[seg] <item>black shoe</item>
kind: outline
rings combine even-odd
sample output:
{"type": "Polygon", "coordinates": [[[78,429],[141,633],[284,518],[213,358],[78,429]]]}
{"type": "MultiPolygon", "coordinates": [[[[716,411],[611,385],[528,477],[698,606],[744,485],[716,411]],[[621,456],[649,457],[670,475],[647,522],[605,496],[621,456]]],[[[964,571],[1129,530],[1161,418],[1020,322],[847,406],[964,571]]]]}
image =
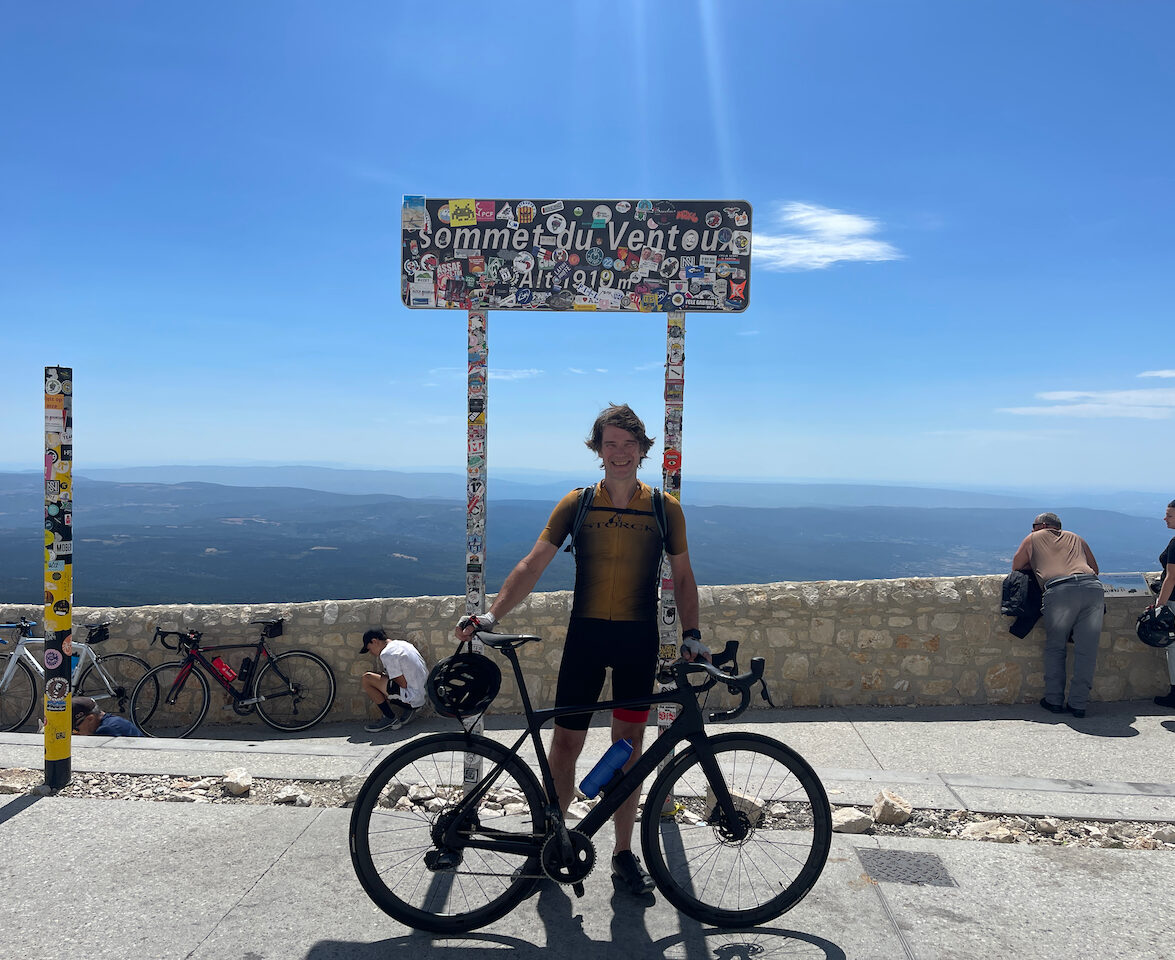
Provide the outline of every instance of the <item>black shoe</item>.
{"type": "Polygon", "coordinates": [[[1066,712],[1066,707],[1053,704],[1043,697],[1040,701],[1040,706],[1051,713],[1058,714],[1066,712]]]}
{"type": "Polygon", "coordinates": [[[623,851],[614,855],[612,859],[612,876],[614,884],[624,888],[633,895],[641,895],[652,891],[655,884],[650,875],[645,871],[637,857],[630,851],[623,851]]]}
{"type": "Polygon", "coordinates": [[[1158,706],[1175,709],[1175,685],[1168,694],[1155,697],[1152,701],[1158,706]]]}
{"type": "Polygon", "coordinates": [[[1080,709],[1071,707],[1067,705],[1065,709],[1074,717],[1078,719],[1082,719],[1086,717],[1086,711],[1084,708],[1080,709]]]}

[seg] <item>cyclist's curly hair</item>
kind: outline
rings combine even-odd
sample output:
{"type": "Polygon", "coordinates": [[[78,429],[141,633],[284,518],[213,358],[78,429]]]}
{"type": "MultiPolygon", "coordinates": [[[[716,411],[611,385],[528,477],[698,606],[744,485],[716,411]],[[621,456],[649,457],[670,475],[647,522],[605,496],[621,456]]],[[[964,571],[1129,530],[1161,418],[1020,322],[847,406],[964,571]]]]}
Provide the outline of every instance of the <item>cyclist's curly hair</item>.
{"type": "Polygon", "coordinates": [[[606,426],[615,426],[632,434],[640,446],[642,464],[655,441],[647,435],[644,423],[627,404],[611,404],[600,412],[593,425],[592,431],[585,441],[586,446],[598,455],[602,454],[603,431],[606,426]]]}

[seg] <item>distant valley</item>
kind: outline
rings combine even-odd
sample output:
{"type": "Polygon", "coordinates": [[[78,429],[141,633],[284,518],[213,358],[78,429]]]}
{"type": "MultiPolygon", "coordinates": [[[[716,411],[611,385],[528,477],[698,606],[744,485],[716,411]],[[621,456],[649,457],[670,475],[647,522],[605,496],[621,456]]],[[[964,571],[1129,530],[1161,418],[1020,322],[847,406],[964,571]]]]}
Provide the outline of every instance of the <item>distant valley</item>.
{"type": "MultiPolygon", "coordinates": [[[[76,477],[74,601],[80,605],[133,605],[157,603],[294,601],[382,596],[449,595],[464,593],[464,508],[460,475],[330,470],[326,468],[140,468],[123,478],[104,470],[76,477]],[[189,477],[232,473],[238,482],[249,469],[276,485],[232,485],[189,477]],[[297,480],[333,490],[284,485],[297,480]],[[187,471],[184,482],[168,471],[187,471]]],[[[1034,512],[1057,508],[1067,525],[1087,537],[1104,571],[1153,570],[1167,535],[1161,520],[1120,511],[992,494],[886,486],[687,482],[685,507],[693,565],[701,584],[1003,573],[1034,512]]],[[[42,579],[42,485],[37,473],[0,473],[0,600],[39,604],[42,579]]],[[[488,587],[495,592],[515,561],[531,547],[556,498],[576,484],[566,479],[532,483],[491,477],[488,507],[488,587]]],[[[561,552],[543,577],[538,589],[564,589],[573,583],[571,555],[561,552]]],[[[1146,508],[1146,496],[1122,494],[1121,509],[1146,508]]]]}

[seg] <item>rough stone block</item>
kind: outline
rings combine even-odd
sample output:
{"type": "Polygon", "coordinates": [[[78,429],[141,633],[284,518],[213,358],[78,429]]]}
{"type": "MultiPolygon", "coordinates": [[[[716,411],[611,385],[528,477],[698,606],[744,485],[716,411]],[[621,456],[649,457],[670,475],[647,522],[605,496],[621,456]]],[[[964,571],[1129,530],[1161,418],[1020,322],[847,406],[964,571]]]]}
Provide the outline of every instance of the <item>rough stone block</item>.
{"type": "Polygon", "coordinates": [[[783,679],[797,681],[807,680],[809,671],[809,658],[803,654],[789,654],[784,660],[781,674],[783,679]]]}
{"type": "Polygon", "coordinates": [[[1013,703],[1018,701],[1022,680],[1022,669],[1019,663],[1005,661],[992,665],[984,674],[984,685],[990,702],[1005,703],[1013,703]]]}

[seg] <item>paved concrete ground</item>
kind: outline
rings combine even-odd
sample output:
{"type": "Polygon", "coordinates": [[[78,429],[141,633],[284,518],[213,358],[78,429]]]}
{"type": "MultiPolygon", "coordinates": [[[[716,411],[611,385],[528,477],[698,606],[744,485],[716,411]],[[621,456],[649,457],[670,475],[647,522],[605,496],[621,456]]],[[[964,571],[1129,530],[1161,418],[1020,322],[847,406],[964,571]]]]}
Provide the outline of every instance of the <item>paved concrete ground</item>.
{"type": "MultiPolygon", "coordinates": [[[[254,806],[143,803],[20,796],[0,798],[0,958],[242,958],[246,960],[376,959],[411,950],[413,960],[494,956],[538,957],[843,958],[933,958],[1086,957],[1175,958],[1169,903],[1175,872],[1174,853],[837,835],[825,873],[806,900],[771,925],[748,932],[717,932],[680,915],[658,896],[644,902],[615,894],[604,867],[588,878],[583,900],[548,882],[503,921],[458,939],[433,938],[402,927],[373,906],[354,877],[347,850],[348,810],[254,806]],[[945,887],[873,880],[865,858],[876,851],[933,853],[942,860],[945,887]]],[[[894,788],[919,805],[993,812],[1175,821],[1175,716],[1145,703],[1096,704],[1087,720],[1060,719],[1030,706],[762,711],[728,727],[766,732],[792,744],[818,768],[835,803],[869,803],[882,785],[894,788]]],[[[397,734],[372,736],[354,728],[315,728],[313,737],[258,738],[258,728],[223,731],[217,741],[74,740],[73,769],[211,775],[242,764],[255,775],[326,779],[366,771],[405,739],[448,724],[428,720],[397,734]]],[[[0,766],[41,766],[42,739],[34,734],[0,734],[0,766]]],[[[513,741],[519,718],[490,718],[488,735],[513,741]]],[[[593,728],[586,753],[593,757],[604,750],[606,730],[593,728]]],[[[600,835],[596,846],[605,853],[611,840],[600,835]]]]}

